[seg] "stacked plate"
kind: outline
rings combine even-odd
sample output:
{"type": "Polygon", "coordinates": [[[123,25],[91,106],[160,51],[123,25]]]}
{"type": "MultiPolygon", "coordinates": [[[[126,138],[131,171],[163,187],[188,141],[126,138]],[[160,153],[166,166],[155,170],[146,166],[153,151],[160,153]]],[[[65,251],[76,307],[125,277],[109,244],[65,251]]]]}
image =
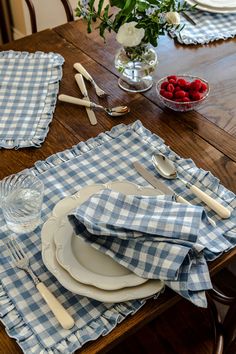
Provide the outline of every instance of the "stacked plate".
{"type": "Polygon", "coordinates": [[[196,7],[197,9],[209,12],[216,13],[223,13],[227,14],[232,13],[236,13],[236,0],[186,0],[186,2],[192,6],[194,5],[198,5],[196,7]]]}
{"type": "Polygon", "coordinates": [[[111,258],[101,253],[82,240],[79,236],[74,234],[73,229],[67,218],[68,213],[86,200],[93,194],[105,188],[109,188],[126,194],[139,195],[157,195],[161,193],[156,190],[149,188],[142,188],[134,184],[127,182],[114,182],[106,185],[91,185],[81,189],[77,194],[62,199],[54,208],[51,216],[46,222],[43,227],[41,236],[42,242],[42,255],[43,261],[48,269],[58,280],[64,287],[74,293],[89,297],[104,302],[118,302],[147,297],[159,292],[164,286],[163,282],[158,280],[149,280],[141,278],[117,263],[111,258]]]}

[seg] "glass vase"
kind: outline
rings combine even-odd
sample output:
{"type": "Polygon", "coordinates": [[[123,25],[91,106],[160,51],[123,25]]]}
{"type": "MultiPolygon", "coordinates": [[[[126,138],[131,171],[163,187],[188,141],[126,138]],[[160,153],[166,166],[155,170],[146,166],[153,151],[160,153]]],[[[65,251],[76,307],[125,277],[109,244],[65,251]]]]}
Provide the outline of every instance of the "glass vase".
{"type": "Polygon", "coordinates": [[[153,83],[153,79],[152,77],[155,72],[158,62],[156,53],[153,47],[149,44],[147,45],[141,45],[134,47],[122,47],[117,53],[115,57],[115,66],[118,71],[121,75],[118,81],[119,87],[126,91],[131,92],[143,92],[151,88],[153,83]]]}

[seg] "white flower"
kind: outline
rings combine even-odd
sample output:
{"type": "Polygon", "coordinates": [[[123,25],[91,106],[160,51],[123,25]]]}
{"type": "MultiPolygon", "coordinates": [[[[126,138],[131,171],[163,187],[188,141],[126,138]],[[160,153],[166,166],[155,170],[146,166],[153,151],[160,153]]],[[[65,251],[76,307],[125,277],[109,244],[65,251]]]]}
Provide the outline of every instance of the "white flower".
{"type": "Polygon", "coordinates": [[[145,30],[142,28],[136,28],[137,22],[133,21],[132,22],[126,23],[122,25],[119,29],[117,33],[116,40],[122,45],[126,47],[132,47],[136,46],[140,44],[145,34],[145,30]]]}
{"type": "Polygon", "coordinates": [[[180,23],[180,16],[178,12],[168,12],[165,14],[165,18],[166,22],[172,25],[179,25],[180,23]]]}

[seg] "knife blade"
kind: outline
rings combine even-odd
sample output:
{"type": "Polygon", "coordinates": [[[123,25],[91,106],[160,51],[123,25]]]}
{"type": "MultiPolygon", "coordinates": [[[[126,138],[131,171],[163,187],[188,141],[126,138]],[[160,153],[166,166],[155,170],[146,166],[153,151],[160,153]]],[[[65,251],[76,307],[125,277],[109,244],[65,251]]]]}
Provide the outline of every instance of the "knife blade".
{"type": "Polygon", "coordinates": [[[155,188],[159,190],[164,194],[166,195],[170,195],[174,196],[175,200],[178,202],[188,204],[192,204],[187,201],[187,200],[180,196],[175,193],[171,188],[167,186],[156,177],[144,167],[137,161],[136,160],[133,164],[134,167],[139,174],[149,183],[155,188]]]}
{"type": "MultiPolygon", "coordinates": [[[[75,79],[78,85],[83,96],[83,100],[91,102],[90,101],[88,94],[83,77],[81,74],[76,74],[75,77],[75,79]]],[[[86,111],[91,124],[91,125],[95,125],[97,124],[97,120],[94,112],[91,108],[87,108],[86,106],[86,111]]]]}

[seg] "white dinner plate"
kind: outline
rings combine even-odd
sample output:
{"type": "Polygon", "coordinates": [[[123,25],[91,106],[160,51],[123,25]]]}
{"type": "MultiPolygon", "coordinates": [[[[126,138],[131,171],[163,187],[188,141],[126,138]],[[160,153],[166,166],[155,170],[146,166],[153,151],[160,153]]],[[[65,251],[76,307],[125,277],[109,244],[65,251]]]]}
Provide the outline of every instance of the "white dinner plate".
{"type": "Polygon", "coordinates": [[[236,13],[236,7],[228,8],[212,7],[205,5],[201,5],[195,1],[193,0],[186,0],[187,3],[192,6],[197,4],[196,9],[201,10],[208,12],[215,13],[220,13],[225,14],[236,13]]]}
{"type": "Polygon", "coordinates": [[[149,280],[142,284],[136,286],[113,290],[108,290],[100,289],[91,285],[84,284],[73,278],[58,262],[56,258],[56,250],[54,240],[54,233],[61,221],[77,204],[79,196],[81,202],[87,198],[86,195],[95,193],[99,190],[106,188],[114,189],[114,190],[129,194],[152,195],[157,195],[161,193],[156,190],[151,188],[143,188],[128,182],[114,182],[106,185],[92,185],[84,188],[74,195],[63,199],[54,207],[52,214],[43,226],[41,235],[42,245],[42,258],[45,265],[48,269],[58,280],[64,287],[74,293],[89,297],[104,302],[113,302],[111,303],[126,301],[134,299],[143,298],[153,295],[158,292],[164,287],[164,283],[159,280],[149,280]]]}
{"type": "MultiPolygon", "coordinates": [[[[92,285],[104,290],[115,290],[127,287],[140,285],[148,280],[138,276],[116,262],[110,257],[98,251],[92,247],[82,239],[74,234],[73,228],[66,215],[61,220],[54,231],[54,241],[56,248],[56,256],[57,260],[62,267],[69,272],[72,277],[82,283],[92,285]]],[[[80,204],[79,199],[76,207],[80,204]]]]}
{"type": "Polygon", "coordinates": [[[195,0],[195,2],[201,5],[209,7],[218,8],[227,9],[229,10],[233,8],[236,8],[236,0],[195,0]]]}

